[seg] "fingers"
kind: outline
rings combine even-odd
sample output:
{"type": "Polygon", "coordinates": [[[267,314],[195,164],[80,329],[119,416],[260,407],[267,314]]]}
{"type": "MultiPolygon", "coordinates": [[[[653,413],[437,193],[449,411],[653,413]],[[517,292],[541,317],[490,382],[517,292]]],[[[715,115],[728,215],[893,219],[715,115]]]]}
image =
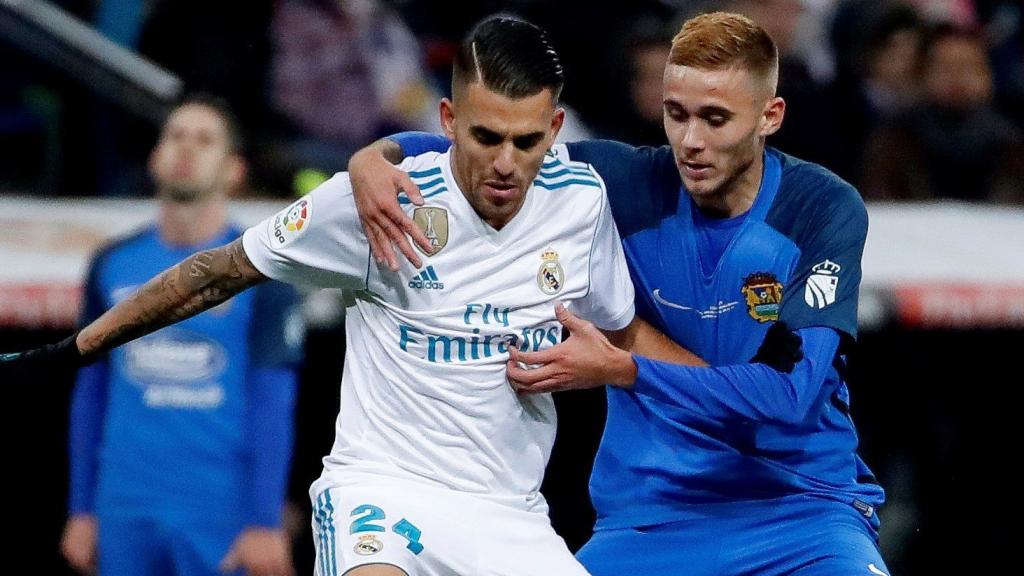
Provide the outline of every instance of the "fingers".
{"type": "MultiPolygon", "coordinates": [[[[426,252],[432,251],[433,245],[422,230],[397,206],[391,206],[393,222],[398,226],[417,244],[426,252]]],[[[424,199],[418,187],[405,172],[399,172],[396,184],[406,195],[413,204],[421,207],[424,203],[424,199]]]]}
{"type": "Polygon", "coordinates": [[[521,362],[529,365],[548,364],[557,360],[560,356],[564,344],[558,344],[558,345],[535,352],[523,352],[514,347],[509,348],[510,355],[510,359],[516,362],[521,362]]]}
{"type": "Polygon", "coordinates": [[[381,216],[378,224],[384,231],[388,239],[388,247],[395,264],[392,270],[397,272],[397,261],[394,257],[394,252],[390,247],[395,246],[405,257],[411,263],[418,268],[422,266],[422,261],[409,242],[405,232],[410,227],[419,231],[414,222],[399,208],[392,208],[381,216]]]}
{"type": "Polygon", "coordinates": [[[589,323],[579,318],[573,314],[560,302],[556,306],[555,312],[558,321],[572,332],[583,330],[589,323]]]}
{"type": "Polygon", "coordinates": [[[509,381],[529,386],[554,377],[563,373],[563,372],[558,366],[551,364],[530,369],[525,369],[519,366],[517,362],[510,360],[507,364],[507,374],[509,381]]]}
{"type": "MultiPolygon", "coordinates": [[[[373,217],[367,217],[363,221],[371,251],[378,264],[385,265],[392,271],[399,271],[400,264],[394,250],[395,246],[401,251],[408,261],[418,268],[422,266],[422,261],[408,241],[407,237],[399,226],[406,226],[404,222],[399,221],[396,227],[396,218],[408,219],[401,210],[397,210],[397,215],[393,213],[386,213],[373,217]]],[[[409,225],[418,230],[415,224],[409,219],[409,225]]]]}
{"type": "Polygon", "coordinates": [[[395,272],[397,269],[397,261],[395,261],[389,240],[385,232],[372,220],[368,218],[363,218],[362,222],[370,248],[372,254],[376,262],[380,265],[386,265],[395,272]]]}
{"type": "Polygon", "coordinates": [[[549,378],[533,384],[527,384],[510,380],[514,390],[519,394],[532,394],[551,393],[571,389],[565,382],[560,379],[554,378],[549,378]]]}
{"type": "Polygon", "coordinates": [[[421,206],[425,203],[421,192],[416,184],[411,179],[406,172],[398,171],[397,185],[406,195],[412,203],[418,206],[421,206]]]}

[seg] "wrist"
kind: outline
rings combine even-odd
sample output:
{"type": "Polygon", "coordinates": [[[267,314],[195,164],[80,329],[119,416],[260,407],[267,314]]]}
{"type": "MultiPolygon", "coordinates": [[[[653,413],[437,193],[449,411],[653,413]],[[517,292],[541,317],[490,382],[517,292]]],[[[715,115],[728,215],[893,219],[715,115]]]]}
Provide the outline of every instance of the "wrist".
{"type": "Polygon", "coordinates": [[[352,173],[371,169],[374,162],[378,162],[385,161],[381,151],[372,145],[359,150],[350,157],[347,168],[348,172],[352,173]]]}
{"type": "Polygon", "coordinates": [[[618,387],[626,389],[631,389],[634,385],[636,381],[638,369],[632,353],[627,351],[616,349],[614,364],[614,377],[611,384],[618,387]]]}

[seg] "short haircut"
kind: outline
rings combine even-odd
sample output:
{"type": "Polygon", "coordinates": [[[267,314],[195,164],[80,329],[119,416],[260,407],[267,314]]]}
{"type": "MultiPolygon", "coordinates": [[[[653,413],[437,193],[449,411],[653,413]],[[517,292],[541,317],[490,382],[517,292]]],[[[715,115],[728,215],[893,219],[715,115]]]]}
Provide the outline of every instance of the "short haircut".
{"type": "Polygon", "coordinates": [[[775,42],[767,32],[748,17],[739,14],[723,12],[713,12],[694,17],[686,21],[673,39],[668,64],[711,70],[725,69],[739,66],[760,77],[770,80],[773,93],[778,79],[778,52],[775,42]]]}
{"type": "Polygon", "coordinates": [[[195,92],[187,95],[172,108],[165,119],[164,126],[166,126],[166,122],[175,111],[187,106],[201,106],[213,111],[224,123],[227,135],[228,145],[233,154],[243,154],[245,142],[240,123],[230,105],[224,98],[201,92],[195,92]]]}
{"type": "Polygon", "coordinates": [[[454,59],[453,74],[453,88],[459,85],[479,82],[488,89],[512,99],[518,99],[537,94],[546,89],[550,89],[556,101],[564,83],[564,71],[559,57],[544,30],[523,20],[509,16],[501,15],[489,17],[478,23],[462,42],[454,59]]]}

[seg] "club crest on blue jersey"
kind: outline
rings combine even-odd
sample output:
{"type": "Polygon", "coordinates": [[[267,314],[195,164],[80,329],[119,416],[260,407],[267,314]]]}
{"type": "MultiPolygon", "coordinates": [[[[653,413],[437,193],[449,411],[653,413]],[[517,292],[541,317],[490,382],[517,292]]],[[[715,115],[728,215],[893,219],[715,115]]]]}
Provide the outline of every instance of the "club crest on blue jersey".
{"type": "Polygon", "coordinates": [[[272,239],[272,247],[276,249],[284,246],[308,227],[312,214],[312,202],[311,197],[306,197],[297,201],[287,208],[276,215],[269,222],[269,233],[272,239]]]}
{"type": "Polygon", "coordinates": [[[434,206],[416,207],[413,212],[413,220],[431,243],[431,250],[425,251],[418,244],[414,243],[419,250],[428,256],[433,256],[442,250],[447,244],[449,236],[449,229],[448,214],[445,209],[434,206]]]}
{"type": "Polygon", "coordinates": [[[746,300],[748,313],[751,317],[759,322],[768,322],[778,320],[783,290],[783,286],[774,274],[767,272],[755,272],[744,279],[741,291],[746,300]]]}
{"type": "Polygon", "coordinates": [[[806,281],[804,295],[805,303],[810,307],[821,309],[835,302],[839,279],[838,274],[841,269],[839,264],[826,259],[822,262],[812,267],[812,273],[806,281]]]}
{"type": "Polygon", "coordinates": [[[361,555],[372,555],[380,552],[384,546],[383,542],[373,535],[361,535],[354,547],[354,553],[361,555]]]}
{"type": "Polygon", "coordinates": [[[540,255],[543,261],[537,273],[537,282],[539,287],[542,292],[548,295],[554,295],[561,291],[565,280],[565,276],[564,271],[559,261],[559,256],[557,252],[551,249],[547,249],[540,255]]]}

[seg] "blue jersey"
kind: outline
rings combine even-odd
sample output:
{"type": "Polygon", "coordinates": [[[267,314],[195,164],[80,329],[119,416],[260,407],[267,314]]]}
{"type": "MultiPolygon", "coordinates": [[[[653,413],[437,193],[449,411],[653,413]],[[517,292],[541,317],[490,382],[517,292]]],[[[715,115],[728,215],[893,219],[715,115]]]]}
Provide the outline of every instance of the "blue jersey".
{"type": "MultiPolygon", "coordinates": [[[[79,375],[72,411],[72,513],[91,512],[96,509],[122,513],[191,516],[232,511],[246,524],[278,525],[290,451],[291,415],[294,396],[294,366],[301,341],[301,323],[288,322],[297,299],[289,286],[269,281],[199,315],[119,347],[79,375]]],[[[108,246],[94,258],[85,290],[84,324],[91,321],[153,277],[196,252],[226,243],[241,235],[239,230],[227,229],[204,246],[168,246],[153,227],[108,246]]]]}
{"type": "MultiPolygon", "coordinates": [[[[634,282],[638,315],[717,368],[673,367],[638,358],[638,382],[632,391],[608,387],[608,419],[591,480],[591,495],[598,514],[597,529],[649,525],[700,517],[700,505],[811,495],[846,502],[871,519],[884,494],[856,452],[858,438],[849,413],[849,394],[844,380],[845,346],[855,339],[860,263],[867,227],[866,211],[856,190],[825,169],[770,149],[765,152],[762,186],[751,209],[740,220],[718,224],[726,233],[725,243],[707,239],[707,227],[681,183],[671,148],[635,148],[614,142],[587,141],[556,149],[573,160],[592,164],[604,178],[634,282]],[[771,322],[781,319],[804,335],[806,357],[789,376],[759,364],[749,364],[771,322]]],[[[722,238],[722,231],[712,231],[711,238],[722,238]]]]}

